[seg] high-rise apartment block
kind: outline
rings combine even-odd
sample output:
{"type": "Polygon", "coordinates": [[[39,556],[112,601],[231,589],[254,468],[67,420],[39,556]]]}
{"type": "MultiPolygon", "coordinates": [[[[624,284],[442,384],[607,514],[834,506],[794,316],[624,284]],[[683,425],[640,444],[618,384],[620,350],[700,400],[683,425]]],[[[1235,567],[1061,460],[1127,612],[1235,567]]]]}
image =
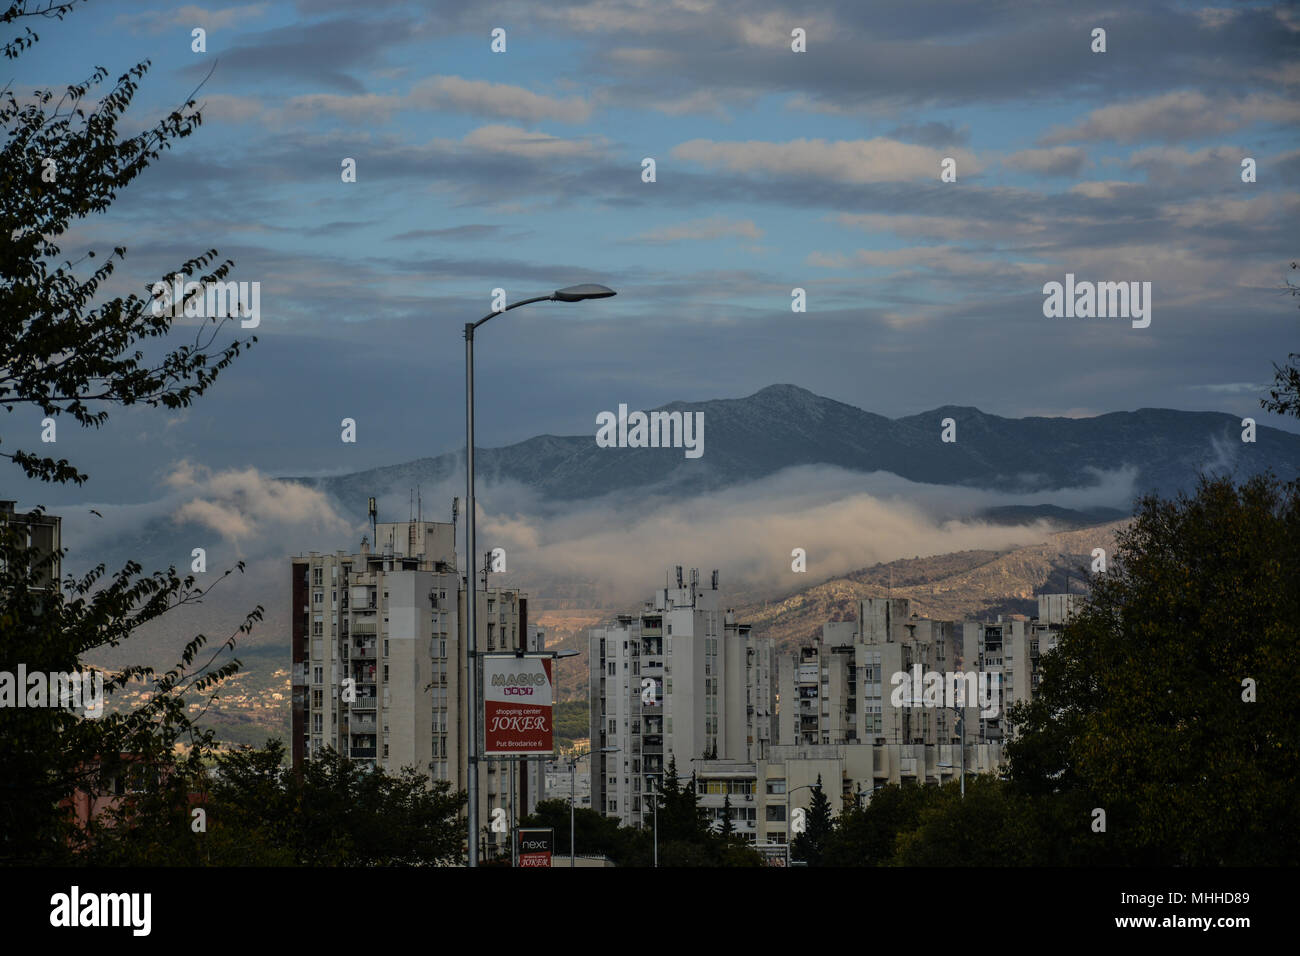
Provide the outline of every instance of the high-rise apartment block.
{"type": "MultiPolygon", "coordinates": [[[[467,789],[468,777],[465,615],[467,592],[455,550],[455,524],[424,521],[372,522],[373,544],[363,538],[359,553],[312,554],[292,559],[292,757],[296,768],[328,746],[364,765],[392,771],[412,765],[458,790],[467,789]]],[[[510,587],[478,588],[478,651],[541,650],[542,633],[528,624],[526,595],[510,587]]],[[[516,773],[503,761],[479,761],[480,819],[487,822],[495,808],[505,808],[512,819],[532,809],[541,796],[542,774],[535,760],[516,773]]],[[[505,843],[507,834],[494,834],[489,842],[505,843]]]]}
{"type": "Polygon", "coordinates": [[[590,681],[591,791],[593,808],[630,824],[641,824],[651,809],[644,796],[659,785],[673,757],[680,773],[689,773],[692,760],[704,757],[748,761],[760,758],[773,743],[775,727],[774,651],[769,639],[758,637],[721,605],[717,570],[708,586],[702,586],[695,568],[686,581],[680,566],[638,615],[620,615],[616,621],[590,630],[590,681]]]}
{"type": "Polygon", "coordinates": [[[1003,746],[1010,732],[1006,722],[1008,706],[1032,699],[1038,687],[1040,658],[1057,646],[1076,596],[1041,595],[1038,616],[1027,621],[932,621],[913,614],[906,598],[868,598],[859,602],[857,621],[826,623],[820,641],[779,659],[779,744],[750,766],[710,760],[697,763],[703,805],[719,820],[729,796],[734,830],[761,844],[787,842],[787,807],[807,807],[811,788],[820,777],[834,813],[852,796],[868,800],[875,789],[892,783],[947,783],[966,773],[996,772],[1003,765],[1003,746]],[[983,675],[984,700],[972,693],[955,708],[936,703],[896,679],[897,675],[933,674],[952,675],[983,675]]]}

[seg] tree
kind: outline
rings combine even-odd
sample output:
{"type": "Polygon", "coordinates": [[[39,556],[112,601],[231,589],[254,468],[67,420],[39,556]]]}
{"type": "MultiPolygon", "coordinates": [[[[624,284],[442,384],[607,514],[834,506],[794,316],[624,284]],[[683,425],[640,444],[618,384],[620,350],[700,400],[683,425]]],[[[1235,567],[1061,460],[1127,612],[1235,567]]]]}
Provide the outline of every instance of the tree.
{"type": "MultiPolygon", "coordinates": [[[[143,62],[128,70],[93,104],[89,96],[109,75],[103,67],[61,93],[38,88],[20,102],[11,88],[0,89],[0,123],[4,131],[0,155],[0,230],[9,238],[0,250],[0,405],[8,414],[25,405],[53,418],[69,414],[81,427],[101,427],[113,407],[137,404],[167,408],[188,407],[253,339],[213,348],[226,319],[212,318],[194,323],[192,342],[166,349],[174,318],[136,293],[98,301],[99,293],[127,252],[118,245],[90,275],[78,275],[78,263],[62,262],[55,239],[81,220],[107,209],[120,190],[202,121],[192,97],[138,136],[119,137],[117,128],[150,64],[143,62]]],[[[0,708],[0,859],[12,862],[64,862],[90,839],[73,825],[67,806],[79,789],[93,791],[127,771],[157,781],[155,809],[142,797],[131,798],[135,815],[120,813],[123,827],[170,804],[196,764],[176,762],[175,745],[185,742],[198,762],[214,741],[188,710],[195,695],[211,702],[221,681],[240,667],[236,659],[216,667],[216,659],[263,615],[260,606],[209,657],[202,656],[209,638],[199,634],[185,645],[177,665],[162,675],[144,666],[128,667],[104,681],[108,698],[137,681],[150,697],[128,714],[108,713],[94,721],[54,707],[0,708]]],[[[146,576],[134,561],[109,578],[103,565],[53,591],[47,586],[56,558],[28,545],[21,522],[0,521],[0,671],[85,672],[85,654],[126,641],[137,628],[202,597],[206,591],[172,569],[146,576]]],[[[30,477],[50,482],[84,482],[87,476],[72,464],[17,448],[0,450],[30,477]]],[[[41,17],[62,20],[78,3],[14,1],[0,11],[0,23],[15,24],[41,17]]],[[[6,58],[16,59],[40,38],[30,27],[3,47],[6,58]]],[[[218,258],[211,249],[177,268],[185,276],[195,275],[218,258]]],[[[205,284],[223,279],[233,264],[226,261],[201,278],[205,284]]],[[[189,302],[204,294],[202,285],[186,293],[189,302]]]]}
{"type": "Polygon", "coordinates": [[[825,844],[832,830],[832,816],[829,802],[823,791],[821,774],[811,791],[810,805],[806,815],[806,829],[791,841],[791,859],[805,861],[810,866],[820,866],[825,844]]]}
{"type": "Polygon", "coordinates": [[[707,844],[712,835],[705,811],[699,804],[693,780],[689,786],[682,786],[678,779],[675,755],[670,755],[668,768],[663,778],[662,789],[659,798],[658,825],[660,842],[679,841],[700,845],[707,844]]]}
{"type": "Polygon", "coordinates": [[[841,812],[826,840],[821,861],[823,866],[887,866],[893,859],[898,835],[916,828],[922,811],[936,789],[909,784],[880,786],[874,790],[866,804],[841,812]]]}
{"type": "Polygon", "coordinates": [[[366,769],[330,748],[304,766],[301,777],[286,764],[284,745],[272,739],[262,748],[243,747],[216,756],[216,772],[190,764],[191,775],[176,775],[173,787],[152,787],[92,825],[87,860],[96,865],[194,865],[407,866],[452,864],[461,861],[463,793],[452,793],[446,781],[433,781],[414,767],[403,768],[396,773],[366,769]],[[205,810],[206,832],[193,832],[192,806],[205,810]]]}
{"type": "Polygon", "coordinates": [[[1007,866],[1040,864],[1041,841],[1026,799],[1019,797],[1007,783],[992,775],[975,775],[967,782],[965,796],[961,795],[960,782],[951,782],[939,787],[928,787],[914,827],[898,833],[893,863],[904,866],[1007,866]]]}
{"type": "MultiPolygon", "coordinates": [[[[1274,364],[1275,376],[1269,399],[1260,399],[1261,407],[1273,413],[1300,417],[1300,364],[1296,364],[1300,357],[1300,353],[1290,353],[1285,367],[1274,364]]],[[[1288,280],[1286,284],[1287,291],[1293,296],[1300,295],[1300,286],[1288,280]]],[[[1291,262],[1291,270],[1300,269],[1300,262],[1291,262]]]]}
{"type": "Polygon", "coordinates": [[[724,841],[729,841],[734,832],[734,828],[731,815],[732,811],[729,794],[724,796],[723,819],[720,835],[724,841]]]}
{"type": "MultiPolygon", "coordinates": [[[[0,855],[4,862],[65,862],[78,835],[66,805],[78,791],[95,792],[125,773],[150,771],[159,780],[180,780],[189,770],[174,765],[176,745],[182,743],[201,754],[212,746],[213,736],[198,723],[222,681],[241,666],[236,658],[217,665],[217,658],[263,617],[260,606],[213,653],[201,656],[209,639],[201,633],[187,643],[176,666],[161,675],[146,666],[131,666],[103,677],[103,714],[97,718],[54,707],[0,707],[0,855]],[[111,712],[111,698],[132,683],[149,695],[128,713],[111,712]],[[191,716],[189,706],[196,697],[205,702],[201,711],[191,716]]],[[[131,563],[111,579],[103,580],[103,566],[77,580],[69,578],[59,592],[46,586],[56,557],[28,546],[17,524],[0,521],[0,672],[91,674],[82,661],[93,650],[120,645],[144,622],[155,621],[212,591],[195,588],[193,575],[181,580],[174,569],[139,578],[140,565],[131,563]]]]}
{"type": "MultiPolygon", "coordinates": [[[[574,850],[578,855],[603,855],[617,862],[624,858],[629,849],[629,833],[634,832],[621,827],[616,819],[605,816],[590,808],[578,807],[573,809],[574,825],[574,850]]],[[[570,809],[567,799],[540,800],[534,813],[521,817],[520,825],[528,827],[548,827],[554,830],[557,856],[567,856],[570,844],[570,809]]]]}
{"type": "MultiPolygon", "coordinates": [[[[89,276],[79,277],[72,262],[57,263],[61,248],[53,242],[75,222],[106,210],[116,196],[177,140],[190,136],[202,121],[192,96],[153,126],[134,136],[119,137],[118,126],[150,64],[146,61],[132,67],[92,106],[86,98],[108,77],[108,70],[96,66],[90,77],[59,94],[39,88],[22,105],[11,89],[0,90],[0,123],[5,131],[0,157],[0,233],[10,237],[0,251],[0,404],[9,414],[21,405],[34,406],[47,416],[69,415],[82,427],[101,427],[108,418],[108,407],[138,404],[172,409],[189,406],[256,337],[213,348],[229,318],[209,317],[194,324],[192,342],[170,350],[156,348],[173,330],[172,308],[157,308],[161,299],[131,294],[96,302],[97,294],[126,256],[126,247],[117,245],[89,276]]],[[[0,452],[31,476],[50,481],[83,483],[87,477],[68,462],[17,449],[0,452]]],[[[219,258],[216,250],[209,250],[179,265],[175,272],[202,278],[185,296],[185,303],[202,302],[206,285],[223,280],[234,264],[227,259],[206,275],[202,271],[219,258]]],[[[50,13],[50,7],[17,0],[0,14],[3,24],[50,13]]],[[[28,29],[26,37],[6,44],[5,55],[13,60],[39,38],[28,29]]],[[[76,2],[54,5],[53,14],[62,20],[76,2]]],[[[154,279],[169,286],[166,275],[154,279]]]]}
{"type": "Polygon", "coordinates": [[[1295,720],[1294,691],[1300,679],[1300,504],[1294,484],[1282,488],[1274,476],[1256,476],[1238,487],[1229,478],[1202,479],[1194,495],[1180,494],[1176,500],[1144,497],[1131,526],[1121,534],[1109,572],[1093,576],[1090,598],[1066,626],[1059,648],[1044,657],[1039,697],[1009,714],[1019,733],[1008,747],[1013,780],[1022,792],[1069,801],[1075,815],[1069,831],[1091,841],[1109,840],[1111,861],[1182,865],[1292,863],[1300,843],[1300,728],[1295,720]],[[1095,807],[1106,811],[1106,834],[1089,832],[1095,807]]]}

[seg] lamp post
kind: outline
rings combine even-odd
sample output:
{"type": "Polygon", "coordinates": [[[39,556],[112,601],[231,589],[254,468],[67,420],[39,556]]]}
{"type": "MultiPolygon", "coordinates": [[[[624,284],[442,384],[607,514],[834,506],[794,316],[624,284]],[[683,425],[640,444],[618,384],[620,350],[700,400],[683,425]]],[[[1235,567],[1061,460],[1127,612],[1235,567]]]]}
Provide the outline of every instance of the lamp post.
{"type": "MultiPolygon", "coordinates": [[[[583,754],[575,754],[570,757],[571,788],[570,795],[570,867],[575,867],[575,815],[576,769],[576,760],[583,756],[591,756],[594,752],[590,749],[583,754]]],[[[595,753],[615,753],[621,750],[617,747],[602,747],[595,753]]]]}
{"type": "MultiPolygon", "coordinates": [[[[475,330],[499,313],[495,311],[476,322],[465,324],[464,333],[466,344],[466,477],[467,501],[466,553],[469,564],[467,579],[466,648],[468,739],[467,757],[468,779],[468,866],[477,868],[478,860],[477,834],[479,785],[478,778],[478,687],[476,611],[478,587],[474,565],[477,552],[474,477],[474,369],[473,350],[475,330]]],[[[561,289],[547,295],[524,299],[506,306],[501,312],[540,301],[575,302],[593,298],[603,298],[615,295],[614,291],[602,285],[582,284],[561,289]]]]}
{"type": "MultiPolygon", "coordinates": [[[[654,799],[652,800],[653,812],[653,867],[658,868],[657,812],[659,801],[659,795],[662,791],[662,782],[660,787],[653,792],[654,799]]],[[[653,782],[656,775],[662,779],[666,771],[662,769],[656,773],[647,774],[649,781],[653,782]]],[[[689,778],[694,779],[695,773],[689,774],[678,774],[676,778],[677,782],[689,778]]]]}

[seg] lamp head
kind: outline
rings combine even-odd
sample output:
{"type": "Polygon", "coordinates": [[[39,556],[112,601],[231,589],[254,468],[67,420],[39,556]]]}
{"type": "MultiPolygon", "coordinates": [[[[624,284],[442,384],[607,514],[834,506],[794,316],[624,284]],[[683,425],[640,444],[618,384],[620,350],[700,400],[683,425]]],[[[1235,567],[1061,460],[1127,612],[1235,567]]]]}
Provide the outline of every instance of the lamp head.
{"type": "Polygon", "coordinates": [[[552,297],[554,301],[573,302],[591,299],[611,297],[617,295],[615,291],[603,285],[588,283],[568,287],[555,291],[552,297]]]}

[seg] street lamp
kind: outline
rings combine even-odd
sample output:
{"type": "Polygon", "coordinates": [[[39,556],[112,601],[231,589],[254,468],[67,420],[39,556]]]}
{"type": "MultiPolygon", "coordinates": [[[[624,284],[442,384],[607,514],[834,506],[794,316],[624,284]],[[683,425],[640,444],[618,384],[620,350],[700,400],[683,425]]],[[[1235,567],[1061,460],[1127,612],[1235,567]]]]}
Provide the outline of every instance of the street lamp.
{"type": "MultiPolygon", "coordinates": [[[[590,749],[581,754],[570,755],[571,790],[570,795],[570,867],[575,867],[575,802],[576,780],[576,760],[583,756],[589,756],[594,752],[590,749]]],[[[612,753],[621,752],[619,747],[602,747],[597,751],[593,751],[599,753],[612,753]]]]}
{"type": "Polygon", "coordinates": [[[469,723],[467,758],[468,774],[468,866],[477,868],[478,858],[477,834],[478,812],[478,686],[476,621],[477,581],[474,565],[477,552],[475,520],[474,461],[474,373],[473,348],[475,330],[499,313],[540,301],[574,302],[592,298],[603,298],[615,295],[615,291],[597,284],[582,284],[558,290],[550,294],[521,300],[490,313],[477,322],[465,324],[464,333],[466,344],[466,424],[467,434],[466,467],[467,506],[466,555],[469,562],[466,628],[467,711],[469,723]]]}

